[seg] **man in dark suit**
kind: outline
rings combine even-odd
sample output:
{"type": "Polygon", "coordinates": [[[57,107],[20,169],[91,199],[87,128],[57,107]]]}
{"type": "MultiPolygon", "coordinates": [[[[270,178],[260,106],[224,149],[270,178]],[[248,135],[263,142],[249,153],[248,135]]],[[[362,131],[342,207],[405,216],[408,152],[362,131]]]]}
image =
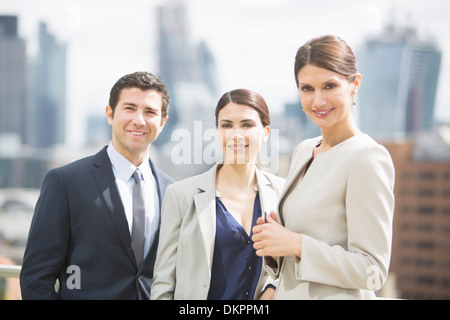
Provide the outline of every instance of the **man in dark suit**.
{"type": "Polygon", "coordinates": [[[118,80],[111,90],[109,104],[106,108],[107,121],[112,127],[112,142],[96,154],[48,172],[44,180],[31,225],[20,278],[23,299],[149,299],[159,234],[160,208],[167,186],[174,181],[149,159],[150,144],[155,141],[168,119],[169,96],[163,82],[149,72],[137,72],[125,76],[118,80]],[[135,241],[135,227],[142,226],[138,239],[139,245],[135,241]],[[143,207],[141,216],[135,216],[138,207],[143,207]],[[135,200],[136,194],[141,194],[140,200],[135,200]],[[138,174],[134,175],[136,168],[140,170],[138,174]],[[140,189],[135,191],[138,184],[140,189]]]}

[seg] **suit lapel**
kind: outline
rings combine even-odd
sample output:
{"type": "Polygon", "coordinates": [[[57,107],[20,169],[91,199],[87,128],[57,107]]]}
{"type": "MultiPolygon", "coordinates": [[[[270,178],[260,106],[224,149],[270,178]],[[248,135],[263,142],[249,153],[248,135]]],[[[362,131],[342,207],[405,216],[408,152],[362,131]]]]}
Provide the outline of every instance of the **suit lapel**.
{"type": "MultiPolygon", "coordinates": [[[[154,193],[158,200],[158,206],[155,205],[155,212],[160,218],[160,210],[162,206],[162,202],[168,185],[174,181],[169,179],[168,179],[166,174],[153,164],[153,163],[149,158],[149,161],[153,176],[155,180],[156,184],[156,189],[154,193]]],[[[140,270],[142,270],[143,266],[147,264],[147,260],[152,261],[152,265],[156,259],[157,249],[159,237],[161,219],[158,219],[158,227],[152,245],[149,250],[141,266],[140,270]]],[[[153,277],[153,268],[151,272],[153,277]]]]}
{"type": "Polygon", "coordinates": [[[285,186],[281,195],[278,208],[279,210],[279,215],[281,219],[282,224],[284,224],[285,217],[281,213],[281,208],[287,193],[289,193],[294,183],[297,179],[299,175],[304,169],[305,167],[311,159],[314,148],[317,143],[321,141],[322,137],[318,137],[317,139],[312,139],[310,143],[306,146],[297,154],[292,157],[291,166],[287,177],[285,186]]]}
{"type": "Polygon", "coordinates": [[[136,264],[133,252],[131,250],[131,239],[123,205],[116,184],[110,161],[106,151],[106,147],[94,156],[94,166],[93,175],[112,221],[121,240],[131,261],[136,264]]]}
{"type": "MultiPolygon", "coordinates": [[[[215,186],[217,167],[222,164],[218,164],[200,176],[197,183],[198,193],[194,195],[194,202],[200,229],[203,239],[203,243],[208,263],[209,263],[209,270],[211,270],[213,257],[216,229],[216,188],[215,186]]],[[[269,186],[271,184],[260,170],[256,169],[258,189],[260,193],[261,208],[262,212],[266,211],[268,213],[272,210],[276,210],[277,200],[277,196],[274,190],[269,186]]]]}
{"type": "Polygon", "coordinates": [[[216,190],[215,185],[217,165],[198,177],[199,178],[197,187],[198,189],[198,193],[194,195],[194,202],[199,224],[200,230],[202,234],[206,257],[209,264],[209,271],[212,267],[213,253],[214,249],[216,228],[216,203],[215,199],[216,195],[215,190],[216,190]]]}
{"type": "Polygon", "coordinates": [[[278,199],[275,190],[270,187],[271,184],[269,180],[264,176],[263,172],[256,168],[257,185],[258,189],[261,206],[261,210],[262,214],[270,214],[271,211],[277,211],[277,207],[278,199]]]}
{"type": "Polygon", "coordinates": [[[159,202],[159,208],[161,208],[164,195],[168,185],[173,182],[172,180],[164,179],[164,174],[159,168],[155,166],[151,160],[149,160],[150,166],[156,183],[157,191],[159,202]]]}

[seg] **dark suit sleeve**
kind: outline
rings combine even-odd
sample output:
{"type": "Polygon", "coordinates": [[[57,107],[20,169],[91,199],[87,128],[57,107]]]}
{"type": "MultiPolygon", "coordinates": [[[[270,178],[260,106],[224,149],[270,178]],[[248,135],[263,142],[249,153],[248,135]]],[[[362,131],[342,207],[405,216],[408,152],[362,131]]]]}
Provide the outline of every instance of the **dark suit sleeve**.
{"type": "Polygon", "coordinates": [[[66,190],[60,172],[56,169],[49,172],[46,176],[43,183],[40,196],[36,205],[35,210],[30,229],[23,261],[20,279],[22,294],[22,299],[56,299],[58,296],[54,289],[56,280],[61,272],[63,267],[69,240],[70,228],[69,212],[68,208],[66,190]]]}

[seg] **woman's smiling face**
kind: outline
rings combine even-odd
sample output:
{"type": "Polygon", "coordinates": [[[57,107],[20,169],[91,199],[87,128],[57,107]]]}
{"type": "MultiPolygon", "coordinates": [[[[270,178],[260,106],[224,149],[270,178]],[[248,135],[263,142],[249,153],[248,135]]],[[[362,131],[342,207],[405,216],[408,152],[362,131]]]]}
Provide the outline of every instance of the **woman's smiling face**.
{"type": "Polygon", "coordinates": [[[263,127],[259,114],[255,109],[251,107],[231,102],[220,110],[218,117],[218,142],[222,149],[225,163],[240,164],[256,163],[256,159],[262,142],[267,140],[270,131],[269,126],[263,127]]]}
{"type": "Polygon", "coordinates": [[[301,102],[305,112],[314,123],[323,130],[338,128],[352,120],[353,96],[358,88],[362,77],[358,73],[353,82],[349,82],[345,76],[329,70],[310,64],[308,64],[301,69],[297,75],[301,102]]]}

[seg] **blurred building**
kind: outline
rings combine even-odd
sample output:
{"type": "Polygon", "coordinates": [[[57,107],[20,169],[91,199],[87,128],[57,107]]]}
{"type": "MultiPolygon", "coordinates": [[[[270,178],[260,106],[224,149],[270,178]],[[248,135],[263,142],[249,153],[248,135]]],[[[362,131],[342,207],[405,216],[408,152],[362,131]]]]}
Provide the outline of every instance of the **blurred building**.
{"type": "Polygon", "coordinates": [[[391,22],[381,34],[368,39],[356,53],[359,71],[363,76],[363,84],[358,93],[357,111],[360,128],[387,147],[393,159],[396,172],[394,228],[392,254],[390,271],[396,281],[396,288],[399,298],[412,299],[450,299],[450,144],[439,132],[433,120],[442,53],[434,40],[421,38],[413,27],[400,27],[391,22]]]}
{"type": "Polygon", "coordinates": [[[284,145],[279,149],[286,154],[292,154],[296,146],[303,140],[319,136],[322,134],[320,129],[302,110],[300,99],[295,103],[286,103],[281,116],[274,116],[273,126],[280,129],[280,135],[286,140],[284,145]]]}
{"type": "Polygon", "coordinates": [[[34,61],[32,105],[32,110],[33,120],[31,128],[32,135],[31,140],[31,144],[38,148],[51,148],[58,144],[65,143],[66,131],[66,45],[60,43],[56,40],[55,36],[50,33],[45,23],[39,22],[39,46],[38,53],[34,61]]]}
{"type": "Polygon", "coordinates": [[[66,111],[65,97],[66,93],[65,70],[65,47],[57,43],[54,37],[48,32],[45,23],[39,23],[39,48],[38,55],[31,64],[26,54],[26,42],[18,36],[18,18],[14,16],[0,16],[0,188],[8,187],[12,188],[39,188],[44,176],[49,168],[51,155],[45,150],[63,142],[65,137],[66,111]]]}
{"type": "Polygon", "coordinates": [[[112,134],[111,127],[108,123],[104,115],[91,115],[87,117],[86,136],[87,137],[86,141],[88,146],[94,146],[100,148],[106,145],[110,142],[112,138],[112,134]]]}
{"type": "Polygon", "coordinates": [[[410,27],[399,27],[392,23],[385,29],[384,33],[368,39],[356,54],[358,59],[358,70],[363,76],[363,84],[358,94],[359,98],[358,109],[361,129],[373,137],[382,139],[396,137],[406,137],[428,131],[432,126],[439,72],[442,54],[436,43],[429,39],[421,39],[415,29],[410,27]]]}
{"type": "Polygon", "coordinates": [[[396,289],[400,298],[411,299],[450,299],[450,145],[443,140],[441,135],[434,133],[429,133],[413,140],[408,140],[402,143],[388,142],[384,144],[392,155],[396,172],[394,230],[392,253],[390,272],[395,274],[396,282],[396,289]]]}
{"type": "Polygon", "coordinates": [[[31,119],[27,118],[29,114],[27,107],[27,94],[28,90],[27,81],[27,71],[26,46],[25,41],[18,36],[18,20],[17,16],[6,16],[0,16],[0,134],[3,146],[0,146],[0,157],[8,144],[22,144],[27,143],[27,134],[26,130],[31,119]]]}
{"type": "Polygon", "coordinates": [[[192,125],[193,121],[205,119],[205,111],[210,113],[206,115],[209,119],[213,118],[215,105],[217,98],[217,78],[214,58],[206,42],[195,43],[190,33],[188,14],[185,0],[169,0],[157,9],[159,44],[158,48],[159,66],[159,76],[164,80],[170,96],[170,104],[169,121],[155,144],[160,144],[170,141],[170,134],[177,125],[192,125]]]}
{"type": "Polygon", "coordinates": [[[7,156],[0,156],[0,188],[40,188],[46,172],[49,170],[51,163],[49,155],[42,154],[40,155],[35,153],[31,154],[28,152],[22,152],[22,154],[13,157],[7,156]]]}
{"type": "Polygon", "coordinates": [[[159,163],[161,167],[171,173],[175,179],[181,179],[205,171],[211,163],[205,162],[204,152],[211,149],[216,142],[210,130],[215,128],[214,110],[218,100],[216,67],[214,57],[206,42],[196,43],[191,36],[190,31],[186,0],[170,0],[163,3],[157,10],[159,44],[158,48],[159,68],[159,75],[165,83],[170,96],[170,102],[169,119],[159,137],[153,144],[157,147],[164,149],[159,154],[159,163]]]}

